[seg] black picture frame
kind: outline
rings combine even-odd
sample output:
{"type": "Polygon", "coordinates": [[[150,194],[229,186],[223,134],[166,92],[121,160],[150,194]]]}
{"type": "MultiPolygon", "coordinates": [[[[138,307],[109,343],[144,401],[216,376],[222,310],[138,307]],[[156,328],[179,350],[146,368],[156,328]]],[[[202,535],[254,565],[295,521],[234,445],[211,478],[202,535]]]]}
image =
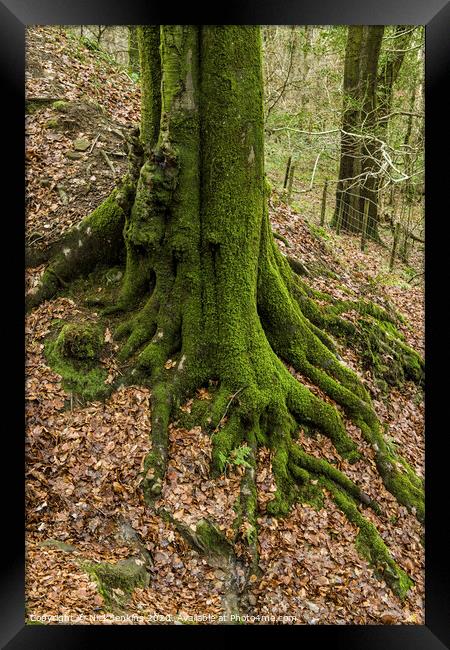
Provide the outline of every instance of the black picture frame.
{"type": "Polygon", "coordinates": [[[11,470],[3,494],[2,573],[0,614],[2,647],[10,649],[84,648],[101,644],[142,641],[159,643],[161,639],[190,641],[192,636],[213,637],[223,634],[223,626],[163,626],[71,626],[26,626],[24,622],[24,572],[25,555],[24,532],[24,335],[23,277],[24,261],[24,107],[25,26],[36,24],[156,24],[168,22],[184,24],[210,23],[227,24],[409,24],[426,25],[426,275],[426,348],[427,370],[426,397],[426,617],[424,626],[276,626],[229,626],[225,634],[237,634],[242,643],[255,642],[261,633],[275,632],[279,638],[292,633],[294,642],[323,644],[337,650],[341,648],[423,650],[450,648],[450,527],[448,523],[448,486],[447,457],[443,451],[449,430],[446,400],[448,381],[447,328],[443,308],[447,295],[436,289],[446,267],[448,239],[442,232],[448,221],[446,206],[448,142],[446,89],[450,81],[450,3],[440,0],[368,0],[355,3],[351,0],[273,0],[269,3],[243,0],[214,8],[214,15],[208,7],[195,8],[190,2],[177,9],[150,1],[86,0],[0,0],[0,70],[2,78],[3,138],[10,137],[9,145],[0,147],[0,155],[7,164],[2,175],[3,253],[12,252],[10,263],[3,265],[4,338],[12,352],[10,365],[2,366],[8,382],[3,394],[3,413],[13,417],[3,432],[3,472],[11,470]]]}

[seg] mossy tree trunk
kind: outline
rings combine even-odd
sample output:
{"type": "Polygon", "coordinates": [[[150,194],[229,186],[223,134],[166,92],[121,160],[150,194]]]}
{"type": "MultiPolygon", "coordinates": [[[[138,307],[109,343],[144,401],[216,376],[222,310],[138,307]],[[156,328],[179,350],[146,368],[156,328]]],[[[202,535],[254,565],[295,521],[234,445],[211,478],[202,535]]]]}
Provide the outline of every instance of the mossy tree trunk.
{"type": "MultiPolygon", "coordinates": [[[[353,307],[370,316],[390,320],[384,311],[366,304],[317,307],[313,292],[295,275],[275,244],[268,217],[263,145],[263,103],[260,31],[258,27],[170,26],[138,28],[142,83],[142,112],[141,141],[123,185],[133,198],[123,205],[126,272],[117,304],[109,310],[125,312],[125,320],[114,335],[124,341],[120,354],[122,360],[131,359],[136,371],[134,378],[149,383],[152,391],[152,450],[145,460],[142,485],[148,504],[160,494],[167,463],[169,418],[187,394],[212,380],[218,386],[203,423],[213,436],[212,472],[221,473],[238,446],[246,445],[247,467],[243,480],[239,519],[256,565],[256,450],[259,445],[270,447],[277,491],[267,510],[276,515],[286,514],[294,500],[314,498],[327,486],[358,527],[360,514],[354,504],[361,501],[377,508],[350,479],[326,462],[308,456],[297,442],[299,425],[318,430],[329,436],[342,456],[355,462],[360,456],[335,406],[314,395],[290,373],[284,363],[292,365],[344,409],[375,448],[377,464],[386,486],[399,500],[423,518],[422,483],[406,465],[402,471],[385,441],[368,394],[357,376],[339,361],[328,332],[354,335],[351,324],[340,319],[338,314],[353,307]]],[[[373,528],[369,528],[364,547],[376,548],[390,570],[385,577],[402,594],[410,584],[373,528]]],[[[405,368],[420,366],[413,352],[400,347],[405,368]]]]}
{"type": "Polygon", "coordinates": [[[131,73],[139,74],[140,69],[139,64],[139,51],[137,37],[137,27],[134,25],[130,25],[128,28],[128,68],[131,73]]]}
{"type": "Polygon", "coordinates": [[[379,239],[377,227],[377,207],[378,199],[376,175],[379,143],[373,138],[376,122],[377,90],[377,68],[384,28],[383,26],[349,26],[344,69],[343,96],[343,120],[341,140],[341,153],[339,175],[336,194],[336,209],[332,224],[336,225],[342,202],[341,230],[356,233],[361,232],[363,224],[364,200],[369,200],[367,235],[375,239],[379,239]]]}

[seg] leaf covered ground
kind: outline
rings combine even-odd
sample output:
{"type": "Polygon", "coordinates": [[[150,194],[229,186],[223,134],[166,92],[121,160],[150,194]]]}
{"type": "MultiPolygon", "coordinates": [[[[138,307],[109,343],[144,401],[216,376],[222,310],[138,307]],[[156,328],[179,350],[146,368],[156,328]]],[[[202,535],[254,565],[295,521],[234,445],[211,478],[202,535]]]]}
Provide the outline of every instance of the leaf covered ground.
{"type": "MultiPolygon", "coordinates": [[[[98,313],[72,295],[45,302],[26,318],[26,494],[27,498],[26,601],[27,619],[50,623],[138,624],[195,622],[217,623],[223,611],[226,575],[189,546],[174,527],[145,506],[139,484],[143,458],[150,449],[150,390],[137,386],[122,387],[103,402],[80,403],[46,362],[44,344],[62,322],[98,322],[98,313]],[[133,557],[146,564],[150,580],[126,596],[120,586],[113,589],[112,608],[86,563],[114,563],[133,557]]],[[[269,450],[260,449],[258,459],[260,579],[249,585],[244,604],[249,623],[342,624],[424,624],[424,572],[423,527],[385,489],[375,467],[373,452],[357,428],[347,421],[347,427],[364,457],[353,466],[341,459],[328,439],[321,435],[307,436],[301,431],[300,441],[307,452],[333,462],[381,505],[382,515],[363,510],[376,525],[397,563],[411,575],[415,585],[402,603],[355,550],[357,530],[327,495],[322,510],[298,503],[287,518],[277,519],[265,514],[275,489],[269,450]]],[[[27,115],[27,237],[49,243],[104,199],[124,171],[125,159],[107,154],[113,169],[99,150],[122,151],[123,139],[115,133],[139,120],[139,87],[119,68],[56,28],[28,28],[27,97],[55,98],[70,105],[65,113],[46,102],[27,115]],[[89,147],[74,159],[67,158],[66,151],[74,151],[75,140],[88,140],[89,147]],[[47,126],[56,117],[59,126],[47,126]]],[[[273,196],[270,214],[273,228],[290,243],[278,242],[282,251],[296,257],[315,272],[307,281],[338,298],[366,296],[384,306],[388,300],[406,317],[402,330],[410,346],[423,352],[423,288],[406,282],[405,267],[399,261],[393,274],[387,272],[388,254],[370,242],[366,253],[360,253],[357,239],[316,228],[317,220],[289,208],[273,196]]],[[[192,527],[201,518],[211,519],[230,540],[243,466],[229,465],[226,474],[213,480],[208,473],[212,441],[199,427],[183,428],[179,422],[193,404],[188,400],[170,428],[170,462],[159,503],[178,521],[192,527]]],[[[420,476],[424,473],[424,399],[412,382],[383,395],[353,349],[340,348],[340,354],[371,389],[377,414],[388,427],[388,438],[420,476]]],[[[106,346],[101,360],[109,383],[121,373],[114,357],[116,346],[109,327],[104,330],[106,346]]],[[[35,285],[44,267],[27,272],[27,287],[35,285]]],[[[201,389],[196,397],[209,400],[209,392],[201,389]]]]}

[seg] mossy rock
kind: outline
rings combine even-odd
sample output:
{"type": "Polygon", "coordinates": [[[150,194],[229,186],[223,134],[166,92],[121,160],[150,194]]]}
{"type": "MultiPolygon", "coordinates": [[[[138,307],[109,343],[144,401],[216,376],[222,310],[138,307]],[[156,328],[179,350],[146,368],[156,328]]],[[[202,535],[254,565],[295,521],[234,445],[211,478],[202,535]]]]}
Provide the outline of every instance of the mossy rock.
{"type": "Polygon", "coordinates": [[[45,125],[47,129],[53,129],[58,128],[59,124],[59,122],[58,118],[51,118],[49,119],[48,119],[45,125]]]}
{"type": "Polygon", "coordinates": [[[69,107],[69,103],[65,101],[61,100],[56,100],[58,101],[53,102],[52,107],[54,109],[61,112],[67,112],[67,111],[69,107]]]}
{"type": "Polygon", "coordinates": [[[77,160],[82,158],[83,156],[81,152],[77,151],[67,151],[65,154],[66,157],[72,160],[77,160]]]}
{"type": "Polygon", "coordinates": [[[123,607],[131,595],[134,589],[138,587],[147,587],[149,584],[149,575],[141,559],[135,558],[128,558],[115,564],[103,562],[99,563],[85,563],[83,567],[94,579],[98,585],[100,594],[104,597],[106,607],[110,609],[115,609],[123,607]]]}
{"type": "Polygon", "coordinates": [[[83,400],[87,401],[105,398],[111,391],[111,386],[105,384],[107,371],[98,365],[99,358],[103,347],[103,338],[101,329],[96,324],[70,323],[64,325],[56,338],[47,342],[45,346],[45,352],[48,363],[55,371],[62,376],[65,389],[79,395],[83,400]]]}
{"type": "Polygon", "coordinates": [[[103,341],[100,329],[96,325],[76,323],[71,323],[64,325],[56,341],[56,345],[59,351],[62,356],[69,359],[86,360],[95,360],[99,358],[103,345],[103,341]]]}
{"type": "Polygon", "coordinates": [[[73,143],[73,147],[75,151],[79,151],[83,152],[87,150],[90,146],[90,142],[86,139],[82,138],[78,139],[76,139],[73,143]]]}
{"type": "Polygon", "coordinates": [[[76,551],[76,547],[70,544],[66,544],[66,543],[56,539],[50,538],[40,544],[41,547],[51,547],[55,548],[64,552],[71,553],[76,551]]]}

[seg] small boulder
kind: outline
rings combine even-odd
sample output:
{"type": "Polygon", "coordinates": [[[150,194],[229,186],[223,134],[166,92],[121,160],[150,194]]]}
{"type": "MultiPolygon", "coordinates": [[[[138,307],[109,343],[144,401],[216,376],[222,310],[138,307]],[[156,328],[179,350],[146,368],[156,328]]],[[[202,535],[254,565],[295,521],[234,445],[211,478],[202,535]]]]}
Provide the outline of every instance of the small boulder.
{"type": "Polygon", "coordinates": [[[65,155],[66,155],[66,157],[72,160],[76,160],[82,158],[82,153],[75,151],[67,151],[65,155]]]}
{"type": "Polygon", "coordinates": [[[90,146],[90,142],[87,139],[81,138],[74,141],[73,146],[74,150],[83,152],[87,150],[90,146]]]}

